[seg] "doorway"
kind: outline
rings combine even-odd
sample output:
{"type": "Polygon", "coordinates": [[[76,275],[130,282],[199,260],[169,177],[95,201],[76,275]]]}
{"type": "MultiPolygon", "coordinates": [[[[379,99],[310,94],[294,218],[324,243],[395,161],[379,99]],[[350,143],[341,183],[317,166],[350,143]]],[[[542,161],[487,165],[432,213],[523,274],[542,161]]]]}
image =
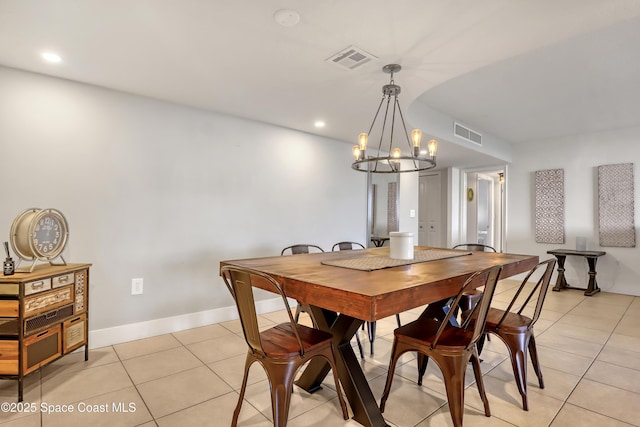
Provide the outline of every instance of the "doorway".
{"type": "Polygon", "coordinates": [[[506,226],[504,180],[504,169],[477,171],[466,171],[464,180],[465,186],[464,194],[466,207],[461,224],[466,236],[464,243],[479,243],[494,247],[499,252],[505,252],[504,231],[506,226]]]}

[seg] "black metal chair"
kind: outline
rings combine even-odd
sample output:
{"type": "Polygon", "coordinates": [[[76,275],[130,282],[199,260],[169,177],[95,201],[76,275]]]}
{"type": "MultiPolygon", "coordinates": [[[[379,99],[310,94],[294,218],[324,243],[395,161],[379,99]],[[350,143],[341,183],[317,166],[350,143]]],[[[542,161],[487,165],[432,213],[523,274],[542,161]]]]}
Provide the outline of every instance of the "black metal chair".
{"type": "Polygon", "coordinates": [[[325,252],[321,247],[316,245],[310,244],[296,244],[284,248],[281,252],[281,255],[285,255],[288,250],[291,255],[301,254],[305,254],[310,253],[314,251],[321,252],[325,252]]]}
{"type": "MultiPolygon", "coordinates": [[[[357,242],[344,241],[336,243],[332,247],[332,251],[340,250],[339,251],[359,249],[365,249],[364,245],[357,242]]],[[[376,332],[376,321],[372,322],[366,322],[369,341],[370,343],[370,354],[374,355],[374,344],[376,332]]],[[[364,352],[361,343],[357,334],[356,333],[356,337],[358,344],[361,356],[364,360],[364,352]]],[[[399,314],[396,314],[396,319],[398,327],[400,327],[401,323],[399,314]]]]}
{"type": "MultiPolygon", "coordinates": [[[[321,247],[316,245],[310,244],[296,244],[284,248],[281,252],[281,256],[290,255],[306,254],[314,252],[325,252],[321,247]],[[286,252],[290,252],[289,254],[286,252]]],[[[310,310],[302,304],[299,301],[296,308],[295,317],[295,321],[298,322],[301,313],[305,312],[310,314],[310,310]]],[[[317,327],[316,323],[312,316],[310,315],[314,327],[317,327]]]]}
{"type": "Polygon", "coordinates": [[[221,269],[221,274],[235,301],[239,314],[245,339],[248,346],[242,385],[237,405],[233,415],[231,426],[236,427],[245,393],[249,370],[252,364],[257,361],[262,365],[267,374],[271,396],[274,427],[286,427],[294,379],[297,371],[312,358],[321,357],[327,360],[333,371],[336,388],[344,419],[349,419],[338,376],[333,343],[333,334],[298,324],[294,319],[284,291],[278,282],[266,274],[248,269],[226,266],[221,269]],[[259,331],[253,291],[254,286],[280,295],[289,317],[289,322],[283,323],[264,331],[259,331]]]}

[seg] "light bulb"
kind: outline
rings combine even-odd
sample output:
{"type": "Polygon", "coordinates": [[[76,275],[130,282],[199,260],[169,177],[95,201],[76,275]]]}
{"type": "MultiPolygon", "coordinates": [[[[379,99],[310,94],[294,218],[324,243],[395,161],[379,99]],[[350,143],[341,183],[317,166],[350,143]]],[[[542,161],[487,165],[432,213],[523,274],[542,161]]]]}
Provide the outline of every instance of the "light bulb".
{"type": "Polygon", "coordinates": [[[358,138],[360,150],[364,151],[366,148],[368,140],[368,134],[366,133],[360,133],[358,138]]]}
{"type": "Polygon", "coordinates": [[[354,145],[352,151],[355,161],[360,160],[360,152],[361,154],[360,146],[358,145],[354,145]]]}
{"type": "Polygon", "coordinates": [[[399,162],[399,158],[401,155],[401,150],[398,148],[394,148],[392,151],[392,156],[394,160],[395,163],[397,163],[399,162]]]}
{"type": "Polygon", "coordinates": [[[421,141],[422,137],[422,133],[420,129],[414,129],[411,133],[411,137],[413,142],[413,146],[419,148],[420,146],[421,141]]]}
{"type": "Polygon", "coordinates": [[[433,139],[429,141],[428,146],[429,155],[432,157],[435,157],[437,150],[437,141],[434,139],[433,139]]]}

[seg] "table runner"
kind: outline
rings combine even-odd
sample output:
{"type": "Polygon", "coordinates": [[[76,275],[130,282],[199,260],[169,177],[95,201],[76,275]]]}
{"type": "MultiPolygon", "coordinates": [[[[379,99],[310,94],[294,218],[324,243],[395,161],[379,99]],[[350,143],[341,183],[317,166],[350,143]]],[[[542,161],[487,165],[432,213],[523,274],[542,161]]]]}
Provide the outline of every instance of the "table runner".
{"type": "Polygon", "coordinates": [[[472,252],[453,250],[431,249],[427,250],[418,250],[414,252],[414,258],[405,260],[393,259],[388,256],[382,256],[351,258],[321,261],[321,264],[352,269],[367,271],[372,271],[381,269],[401,266],[424,262],[432,261],[462,256],[471,255],[472,252]]]}

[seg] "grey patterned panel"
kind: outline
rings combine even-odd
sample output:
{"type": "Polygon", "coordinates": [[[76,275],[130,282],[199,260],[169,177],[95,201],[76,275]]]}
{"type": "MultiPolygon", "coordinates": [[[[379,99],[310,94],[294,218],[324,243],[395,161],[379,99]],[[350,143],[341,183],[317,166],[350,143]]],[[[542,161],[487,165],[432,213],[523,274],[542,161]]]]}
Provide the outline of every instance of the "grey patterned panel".
{"type": "Polygon", "coordinates": [[[538,243],[564,243],[564,169],[553,169],[549,170],[535,171],[535,241],[538,243]]]}
{"type": "Polygon", "coordinates": [[[393,232],[399,230],[397,210],[397,182],[388,182],[388,205],[387,224],[388,232],[393,232]]]}
{"type": "Polygon", "coordinates": [[[619,247],[635,247],[634,201],[634,179],[633,162],[624,164],[604,165],[598,167],[598,190],[599,212],[599,234],[600,246],[619,247]]]}

